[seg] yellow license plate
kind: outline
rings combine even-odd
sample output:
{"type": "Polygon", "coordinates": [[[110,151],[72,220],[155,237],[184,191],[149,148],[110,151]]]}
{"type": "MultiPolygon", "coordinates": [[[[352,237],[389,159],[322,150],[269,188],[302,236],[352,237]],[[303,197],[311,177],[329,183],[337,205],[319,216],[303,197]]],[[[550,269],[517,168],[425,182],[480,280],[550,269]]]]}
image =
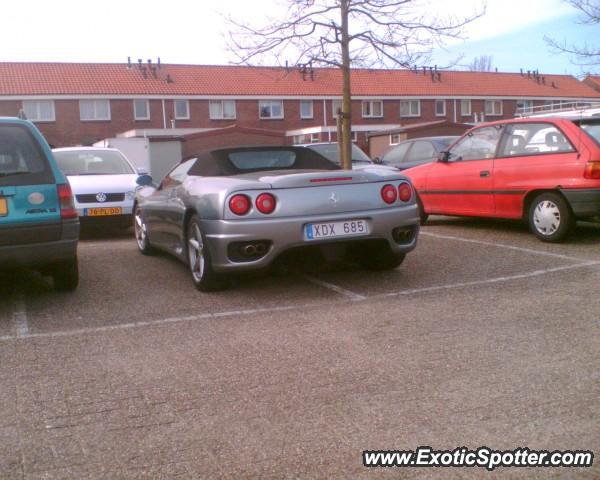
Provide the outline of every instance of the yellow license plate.
{"type": "Polygon", "coordinates": [[[8,209],[7,202],[6,198],[1,198],[0,196],[0,216],[7,216],[8,214],[8,209]]]}
{"type": "Polygon", "coordinates": [[[122,215],[122,207],[103,207],[101,208],[90,208],[84,209],[84,216],[101,216],[122,215]]]}

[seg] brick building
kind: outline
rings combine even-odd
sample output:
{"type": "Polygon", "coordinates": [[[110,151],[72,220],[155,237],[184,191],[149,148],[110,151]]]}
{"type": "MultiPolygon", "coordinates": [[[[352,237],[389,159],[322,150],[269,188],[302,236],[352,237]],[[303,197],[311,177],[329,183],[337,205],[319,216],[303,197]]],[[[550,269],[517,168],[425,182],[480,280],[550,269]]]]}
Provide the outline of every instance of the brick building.
{"type": "MultiPolygon", "coordinates": [[[[0,116],[14,116],[22,109],[38,126],[53,146],[88,144],[131,130],[182,128],[200,133],[232,126],[259,131],[283,132],[286,143],[336,140],[335,114],[341,101],[341,73],[338,69],[318,68],[303,71],[295,68],[153,64],[149,62],[136,64],[28,63],[0,63],[0,116]]],[[[518,105],[526,108],[564,101],[600,100],[600,93],[572,76],[485,72],[356,69],[352,73],[353,102],[352,109],[354,139],[365,149],[368,134],[412,124],[443,120],[457,124],[512,117],[518,105]]]]}

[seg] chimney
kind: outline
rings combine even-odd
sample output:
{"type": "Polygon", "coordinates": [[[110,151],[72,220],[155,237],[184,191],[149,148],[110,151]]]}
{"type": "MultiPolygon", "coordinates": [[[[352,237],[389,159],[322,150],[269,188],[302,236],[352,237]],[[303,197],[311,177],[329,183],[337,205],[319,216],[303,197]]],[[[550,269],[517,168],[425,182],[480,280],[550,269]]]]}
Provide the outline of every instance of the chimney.
{"type": "Polygon", "coordinates": [[[158,69],[161,69],[161,60],[159,56],[157,59],[157,65],[158,69]]]}
{"type": "Polygon", "coordinates": [[[127,58],[127,68],[130,69],[131,69],[131,58],[129,55],[127,58]]]}
{"type": "Polygon", "coordinates": [[[138,66],[141,70],[142,64],[142,60],[140,57],[138,60],[138,66]]]}
{"type": "Polygon", "coordinates": [[[520,68],[520,75],[523,76],[523,70],[524,69],[520,68]]]}

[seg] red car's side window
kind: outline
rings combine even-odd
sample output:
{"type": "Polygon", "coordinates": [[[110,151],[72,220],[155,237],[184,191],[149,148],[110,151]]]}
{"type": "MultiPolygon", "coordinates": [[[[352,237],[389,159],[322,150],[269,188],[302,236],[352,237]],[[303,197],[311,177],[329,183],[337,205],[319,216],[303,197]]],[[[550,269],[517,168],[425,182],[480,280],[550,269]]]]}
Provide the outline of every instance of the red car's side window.
{"type": "Polygon", "coordinates": [[[566,153],[575,151],[573,146],[566,137],[556,126],[549,123],[520,123],[506,126],[505,136],[498,155],[500,157],[526,156],[533,155],[543,155],[555,153],[566,153]]]}
{"type": "Polygon", "coordinates": [[[502,127],[495,126],[489,127],[482,127],[471,132],[461,139],[449,152],[449,162],[472,160],[489,159],[495,157],[497,148],[502,132],[502,127]]]}

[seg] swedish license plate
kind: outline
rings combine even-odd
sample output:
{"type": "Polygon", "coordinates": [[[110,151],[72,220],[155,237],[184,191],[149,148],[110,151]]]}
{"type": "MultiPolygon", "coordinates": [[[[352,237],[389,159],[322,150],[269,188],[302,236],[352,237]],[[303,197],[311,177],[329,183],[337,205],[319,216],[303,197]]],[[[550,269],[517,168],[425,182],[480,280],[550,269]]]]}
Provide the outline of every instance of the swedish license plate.
{"type": "Polygon", "coordinates": [[[7,202],[6,198],[0,198],[0,216],[7,216],[8,214],[8,209],[7,202]]]}
{"type": "Polygon", "coordinates": [[[369,233],[367,220],[354,220],[305,224],[305,235],[307,240],[314,240],[326,238],[330,238],[348,236],[353,236],[366,235],[369,233]]]}
{"type": "Polygon", "coordinates": [[[122,215],[122,207],[99,207],[97,208],[88,208],[84,209],[84,216],[103,216],[122,215]]]}

